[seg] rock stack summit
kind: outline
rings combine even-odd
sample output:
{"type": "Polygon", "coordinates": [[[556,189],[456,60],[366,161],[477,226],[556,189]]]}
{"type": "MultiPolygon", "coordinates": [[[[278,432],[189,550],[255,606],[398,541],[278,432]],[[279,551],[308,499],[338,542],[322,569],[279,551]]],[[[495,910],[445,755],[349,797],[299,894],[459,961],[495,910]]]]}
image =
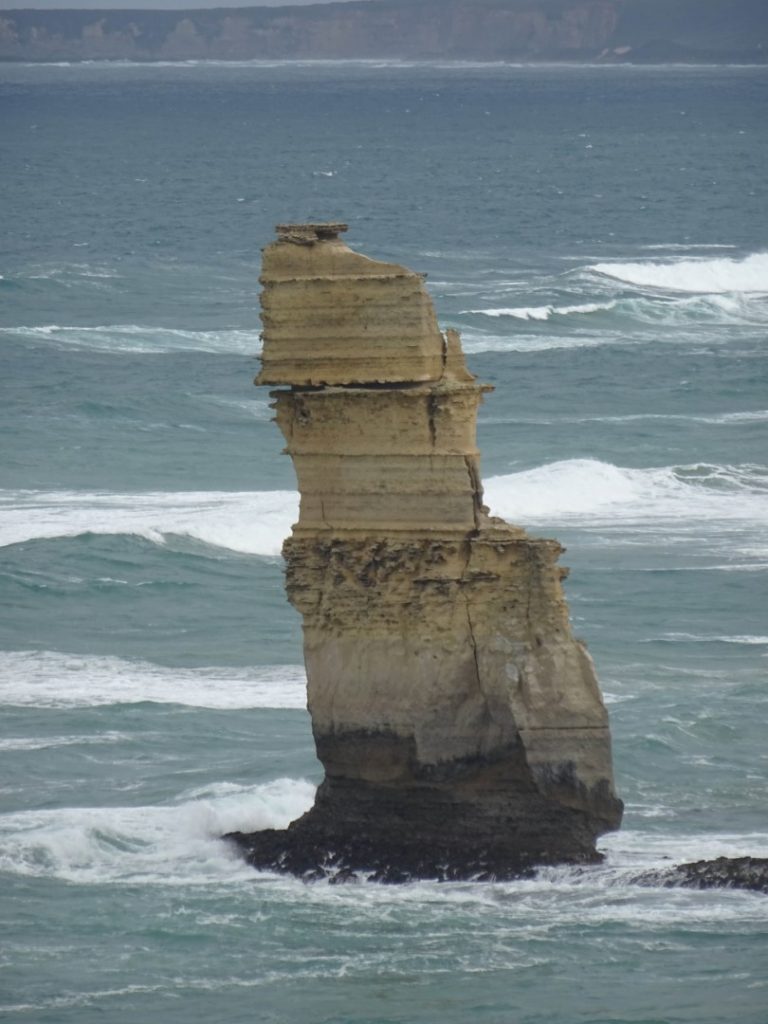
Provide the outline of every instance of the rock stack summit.
{"type": "Polygon", "coordinates": [[[296,470],[301,498],[299,520],[284,547],[288,598],[303,617],[308,700],[317,752],[326,772],[312,808],[286,829],[231,835],[254,866],[308,877],[365,878],[386,881],[515,877],[543,864],[597,862],[596,837],[619,826],[622,807],[614,792],[608,722],[591,659],[572,634],[557,560],[563,548],[489,515],[483,504],[476,436],[477,409],[487,388],[467,371],[457,332],[441,333],[420,274],[355,253],[340,240],[345,224],[278,225],[278,240],[263,251],[263,358],[257,383],[275,385],[276,418],[296,470]]]}

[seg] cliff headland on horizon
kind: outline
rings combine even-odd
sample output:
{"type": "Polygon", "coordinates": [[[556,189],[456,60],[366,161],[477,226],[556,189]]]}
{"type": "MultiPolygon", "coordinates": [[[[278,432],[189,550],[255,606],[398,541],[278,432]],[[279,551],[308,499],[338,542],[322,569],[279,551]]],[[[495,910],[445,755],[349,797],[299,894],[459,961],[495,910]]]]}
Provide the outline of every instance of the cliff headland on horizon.
{"type": "Polygon", "coordinates": [[[373,59],[615,63],[768,63],[768,4],[763,0],[354,0],[350,2],[302,6],[156,10],[11,10],[0,12],[0,61],[161,60],[240,60],[373,59]]]}

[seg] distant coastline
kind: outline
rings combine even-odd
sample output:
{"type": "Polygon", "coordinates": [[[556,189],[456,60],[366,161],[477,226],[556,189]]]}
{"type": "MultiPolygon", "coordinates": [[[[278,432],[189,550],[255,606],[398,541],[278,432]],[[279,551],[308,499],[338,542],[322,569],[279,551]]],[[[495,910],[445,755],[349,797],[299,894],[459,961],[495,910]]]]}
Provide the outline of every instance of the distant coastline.
{"type": "Polygon", "coordinates": [[[517,63],[768,64],[768,4],[760,0],[482,0],[355,0],[351,2],[295,7],[218,8],[186,10],[0,10],[0,62],[44,62],[110,60],[134,61],[367,59],[507,61],[517,63]]]}

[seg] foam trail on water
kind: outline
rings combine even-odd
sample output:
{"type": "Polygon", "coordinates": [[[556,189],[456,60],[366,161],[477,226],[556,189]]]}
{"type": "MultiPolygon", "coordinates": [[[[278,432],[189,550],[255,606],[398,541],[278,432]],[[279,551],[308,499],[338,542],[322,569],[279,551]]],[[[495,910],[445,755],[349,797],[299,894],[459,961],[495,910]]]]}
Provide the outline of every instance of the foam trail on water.
{"type": "Polygon", "coordinates": [[[467,354],[476,354],[488,352],[512,352],[533,353],[552,350],[589,348],[620,343],[625,344],[625,339],[619,339],[613,335],[577,335],[547,336],[512,334],[508,336],[486,334],[474,331],[462,331],[462,347],[467,354]]]}
{"type": "Polygon", "coordinates": [[[78,655],[47,651],[0,651],[0,705],[39,707],[81,707],[149,702],[228,710],[255,708],[305,709],[306,705],[306,678],[303,666],[287,665],[236,668],[220,667],[176,668],[106,656],[78,655]]]}
{"type": "Polygon", "coordinates": [[[305,779],[282,779],[250,787],[222,782],[185,793],[175,802],[158,806],[75,808],[32,810],[0,815],[0,871],[23,876],[60,879],[81,885],[118,883],[175,885],[206,884],[224,881],[254,881],[254,872],[220,836],[233,830],[254,831],[266,828],[283,828],[311,806],[316,787],[305,779]]]}
{"type": "Polygon", "coordinates": [[[669,642],[719,643],[752,646],[768,646],[768,636],[744,635],[703,635],[684,633],[667,633],[662,635],[661,640],[669,642]]]}
{"type": "Polygon", "coordinates": [[[701,835],[680,835],[672,833],[623,829],[600,839],[599,848],[607,854],[613,867],[639,869],[668,867],[673,863],[682,863],[719,857],[768,856],[768,832],[740,834],[728,833],[708,833],[701,835]]]}
{"type": "Polygon", "coordinates": [[[609,311],[615,308],[616,303],[612,301],[605,303],[590,303],[565,306],[556,306],[550,305],[530,307],[494,307],[478,309],[465,310],[464,313],[481,314],[492,318],[509,317],[524,320],[534,320],[545,321],[557,316],[568,316],[574,314],[588,314],[603,311],[609,311]]]}
{"type": "Polygon", "coordinates": [[[616,423],[623,422],[664,420],[693,422],[714,425],[723,425],[759,422],[764,422],[768,420],[768,410],[751,410],[728,413],[712,414],[651,413],[605,416],[564,417],[558,422],[573,422],[577,423],[600,422],[609,422],[616,423]]]}
{"type": "Polygon", "coordinates": [[[268,556],[279,555],[282,543],[298,516],[298,495],[289,491],[240,492],[151,492],[132,494],[97,492],[0,491],[0,547],[36,539],[95,534],[133,534],[161,544],[170,535],[180,535],[241,553],[268,556]]]}
{"type": "Polygon", "coordinates": [[[83,350],[123,353],[159,354],[180,351],[190,351],[252,355],[258,354],[263,347],[257,330],[227,329],[211,331],[201,331],[145,325],[123,324],[92,326],[66,326],[50,324],[37,326],[1,327],[0,334],[83,350]]]}
{"type": "Polygon", "coordinates": [[[480,423],[519,423],[542,424],[571,423],[581,424],[592,423],[622,423],[652,421],[676,421],[702,423],[712,425],[737,425],[748,423],[768,421],[768,410],[751,410],[729,413],[710,414],[662,413],[641,413],[621,415],[562,415],[554,413],[547,416],[512,416],[508,418],[480,415],[480,423]]]}
{"type": "Polygon", "coordinates": [[[768,253],[757,253],[740,260],[726,258],[706,259],[693,259],[663,262],[599,262],[589,268],[593,272],[637,286],[657,288],[673,291],[697,293],[724,293],[731,292],[768,293],[768,253]]]}
{"type": "Polygon", "coordinates": [[[44,750],[68,746],[85,746],[118,743],[130,738],[125,734],[113,731],[94,734],[26,737],[11,737],[0,739],[0,751],[23,751],[44,750]]]}

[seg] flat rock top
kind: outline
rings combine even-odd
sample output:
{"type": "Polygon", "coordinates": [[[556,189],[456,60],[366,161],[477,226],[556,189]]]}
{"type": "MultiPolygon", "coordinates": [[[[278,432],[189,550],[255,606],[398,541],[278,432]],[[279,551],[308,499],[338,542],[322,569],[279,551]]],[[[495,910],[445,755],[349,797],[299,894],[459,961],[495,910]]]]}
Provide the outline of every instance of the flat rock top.
{"type": "Polygon", "coordinates": [[[339,234],[348,231],[348,225],[341,222],[308,222],[304,223],[277,224],[276,230],[279,241],[285,241],[310,242],[337,238],[339,234]]]}

